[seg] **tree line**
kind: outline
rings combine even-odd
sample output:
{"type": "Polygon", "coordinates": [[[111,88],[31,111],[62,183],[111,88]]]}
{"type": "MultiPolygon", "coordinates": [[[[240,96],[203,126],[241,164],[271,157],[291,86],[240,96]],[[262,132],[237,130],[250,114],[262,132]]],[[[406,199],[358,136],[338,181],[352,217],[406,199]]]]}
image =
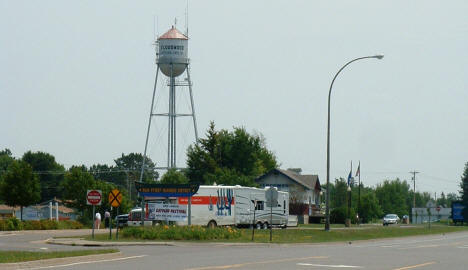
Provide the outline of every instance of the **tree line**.
{"type": "MultiPolygon", "coordinates": [[[[117,188],[123,192],[125,200],[121,210],[126,211],[138,201],[134,182],[139,181],[143,155],[139,153],[123,154],[114,160],[114,164],[95,164],[88,167],[84,165],[77,165],[67,169],[56,161],[54,156],[48,153],[27,151],[21,158],[14,158],[10,150],[0,150],[0,202],[13,206],[26,206],[55,198],[63,200],[65,204],[78,210],[84,216],[90,217],[89,207],[86,207],[85,194],[87,189],[102,189],[105,195],[112,189],[117,188]]],[[[255,179],[280,165],[274,153],[267,148],[265,138],[260,134],[250,134],[242,127],[234,127],[232,131],[224,129],[218,130],[212,121],[203,139],[188,147],[187,154],[186,169],[179,170],[169,169],[160,179],[155,163],[146,156],[143,182],[212,184],[256,186],[255,179]]],[[[361,185],[359,197],[359,187],[355,185],[351,187],[351,216],[355,217],[358,212],[361,219],[365,222],[381,217],[388,212],[400,215],[410,215],[414,197],[416,202],[416,207],[424,207],[432,196],[427,192],[413,192],[406,181],[398,179],[386,180],[374,187],[361,185]]],[[[343,217],[347,215],[347,182],[342,177],[330,185],[330,201],[332,212],[332,221],[340,222],[343,217]]],[[[464,213],[468,218],[468,162],[462,176],[460,197],[453,193],[443,194],[437,199],[437,205],[450,207],[452,201],[461,199],[467,207],[464,213]]],[[[106,207],[107,196],[105,196],[101,211],[106,207]]]]}
{"type": "MultiPolygon", "coordinates": [[[[332,222],[342,223],[347,216],[349,195],[351,198],[351,217],[356,223],[358,214],[364,224],[373,220],[382,218],[383,215],[391,213],[396,214],[400,217],[406,215],[411,216],[411,211],[414,201],[416,208],[425,207],[428,202],[434,199],[429,192],[414,192],[407,181],[398,179],[386,180],[374,187],[366,186],[361,183],[361,186],[355,185],[351,185],[351,191],[348,191],[347,181],[342,178],[335,180],[335,183],[330,185],[330,206],[332,210],[331,215],[332,222]]],[[[442,192],[440,197],[436,201],[436,205],[444,207],[451,207],[452,201],[458,200],[457,194],[453,193],[446,194],[442,192]]]]}

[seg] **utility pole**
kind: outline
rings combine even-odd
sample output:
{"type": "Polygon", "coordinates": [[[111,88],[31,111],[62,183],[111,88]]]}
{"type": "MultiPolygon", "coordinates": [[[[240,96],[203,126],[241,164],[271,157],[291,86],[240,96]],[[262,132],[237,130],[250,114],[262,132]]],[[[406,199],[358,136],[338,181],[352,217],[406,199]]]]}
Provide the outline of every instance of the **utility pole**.
{"type": "Polygon", "coordinates": [[[416,178],[416,174],[418,173],[420,172],[418,172],[414,170],[415,171],[409,172],[414,175],[412,176],[413,184],[413,208],[417,208],[414,206],[416,206],[415,201],[415,188],[416,178]]]}

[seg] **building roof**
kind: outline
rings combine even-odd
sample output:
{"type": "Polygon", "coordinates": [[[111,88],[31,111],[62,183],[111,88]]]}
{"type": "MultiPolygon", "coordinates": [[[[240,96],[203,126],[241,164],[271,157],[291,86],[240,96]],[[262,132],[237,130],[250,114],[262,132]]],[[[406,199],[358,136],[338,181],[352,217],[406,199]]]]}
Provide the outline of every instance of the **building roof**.
{"type": "Polygon", "coordinates": [[[173,26],[172,27],[172,28],[164,34],[158,38],[158,40],[165,39],[181,39],[188,40],[188,37],[183,34],[173,26]]]}
{"type": "Polygon", "coordinates": [[[291,180],[303,186],[308,189],[312,190],[316,189],[321,190],[321,188],[319,180],[318,175],[304,175],[296,173],[294,171],[279,169],[274,169],[256,179],[257,182],[267,176],[276,172],[282,174],[291,180]]]}
{"type": "Polygon", "coordinates": [[[21,207],[13,207],[2,204],[0,204],[0,213],[4,213],[11,212],[17,210],[21,209],[19,208],[21,207]]]}

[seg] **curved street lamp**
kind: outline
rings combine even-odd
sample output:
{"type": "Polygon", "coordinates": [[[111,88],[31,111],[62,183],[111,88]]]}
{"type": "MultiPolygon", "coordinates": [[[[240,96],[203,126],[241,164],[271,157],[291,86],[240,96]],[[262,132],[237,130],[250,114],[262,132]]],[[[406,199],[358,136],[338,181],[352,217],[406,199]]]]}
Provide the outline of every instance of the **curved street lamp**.
{"type": "Polygon", "coordinates": [[[326,196],[326,214],[325,231],[329,231],[330,229],[330,214],[329,199],[330,195],[329,188],[329,180],[330,158],[330,103],[332,88],[335,80],[342,70],[350,64],[356,61],[364,59],[371,58],[381,59],[385,56],[383,55],[373,55],[375,56],[370,56],[360,57],[352,60],[348,62],[343,66],[341,67],[334,77],[331,83],[329,91],[328,102],[328,115],[327,138],[327,173],[326,196]]]}

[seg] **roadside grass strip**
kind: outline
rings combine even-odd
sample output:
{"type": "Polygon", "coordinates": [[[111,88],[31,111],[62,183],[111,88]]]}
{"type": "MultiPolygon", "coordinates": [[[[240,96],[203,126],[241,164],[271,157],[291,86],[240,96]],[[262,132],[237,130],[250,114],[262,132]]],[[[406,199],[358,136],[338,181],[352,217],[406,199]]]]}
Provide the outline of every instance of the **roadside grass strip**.
{"type": "Polygon", "coordinates": [[[93,250],[87,250],[65,251],[39,252],[23,251],[0,251],[0,263],[12,263],[39,260],[57,258],[74,257],[81,256],[103,254],[120,252],[116,249],[95,249],[93,250]]]}
{"type": "MultiPolygon", "coordinates": [[[[400,237],[435,234],[441,234],[453,232],[468,231],[468,226],[433,226],[430,229],[424,226],[399,227],[395,227],[371,226],[373,227],[359,228],[333,229],[329,231],[304,229],[299,228],[282,230],[277,229],[273,230],[273,234],[272,243],[310,243],[333,242],[346,242],[350,241],[400,237]]],[[[119,235],[119,241],[168,241],[166,240],[177,241],[210,242],[245,243],[252,242],[252,229],[232,229],[228,227],[219,227],[214,229],[210,229],[197,226],[170,226],[166,227],[125,228],[119,235]]],[[[261,243],[270,243],[270,234],[269,230],[255,230],[254,242],[261,243]]],[[[94,240],[101,241],[110,241],[108,235],[96,235],[94,240]]],[[[91,240],[91,236],[86,236],[85,240],[91,240]]],[[[114,235],[112,241],[116,241],[114,235]]]]}

